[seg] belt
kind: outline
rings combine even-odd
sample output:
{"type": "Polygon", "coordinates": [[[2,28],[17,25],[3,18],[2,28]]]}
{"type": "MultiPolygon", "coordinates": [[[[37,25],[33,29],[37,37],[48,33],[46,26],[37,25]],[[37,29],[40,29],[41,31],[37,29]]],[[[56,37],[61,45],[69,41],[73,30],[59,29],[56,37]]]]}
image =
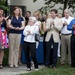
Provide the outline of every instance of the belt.
{"type": "Polygon", "coordinates": [[[61,34],[64,35],[71,35],[72,33],[68,34],[61,34]]]}

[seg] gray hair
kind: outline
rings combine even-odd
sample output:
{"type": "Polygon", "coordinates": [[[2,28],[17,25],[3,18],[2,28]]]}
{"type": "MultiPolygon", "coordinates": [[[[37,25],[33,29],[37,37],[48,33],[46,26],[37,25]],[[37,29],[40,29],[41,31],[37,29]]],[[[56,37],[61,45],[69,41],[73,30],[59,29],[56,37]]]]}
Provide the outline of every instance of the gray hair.
{"type": "Polygon", "coordinates": [[[69,9],[65,9],[64,12],[68,12],[71,16],[71,11],[69,9]]]}
{"type": "Polygon", "coordinates": [[[36,19],[36,17],[32,17],[34,16],[28,18],[34,20],[34,22],[38,21],[36,19]]]}

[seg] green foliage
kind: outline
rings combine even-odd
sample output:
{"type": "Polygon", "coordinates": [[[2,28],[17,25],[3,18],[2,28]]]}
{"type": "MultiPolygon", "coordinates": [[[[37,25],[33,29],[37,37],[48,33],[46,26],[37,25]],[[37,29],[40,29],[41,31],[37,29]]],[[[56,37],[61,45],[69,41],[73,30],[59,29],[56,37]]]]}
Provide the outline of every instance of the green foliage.
{"type": "MultiPolygon", "coordinates": [[[[45,5],[47,5],[37,10],[41,11],[41,13],[46,13],[46,12],[51,10],[49,9],[52,9],[55,5],[61,3],[59,4],[63,4],[63,7],[60,6],[57,10],[62,10],[63,11],[64,9],[68,8],[72,8],[71,12],[72,11],[73,14],[75,11],[75,7],[74,3],[75,5],[75,0],[43,0],[45,1],[45,5]]],[[[35,2],[38,0],[33,0],[35,2]]],[[[62,13],[63,13],[63,12],[62,12],[62,13]]]]}
{"type": "Polygon", "coordinates": [[[36,2],[38,0],[33,0],[33,2],[36,2]]]}
{"type": "Polygon", "coordinates": [[[0,0],[0,8],[1,6],[4,10],[8,10],[7,1],[8,0],[0,0]]]}

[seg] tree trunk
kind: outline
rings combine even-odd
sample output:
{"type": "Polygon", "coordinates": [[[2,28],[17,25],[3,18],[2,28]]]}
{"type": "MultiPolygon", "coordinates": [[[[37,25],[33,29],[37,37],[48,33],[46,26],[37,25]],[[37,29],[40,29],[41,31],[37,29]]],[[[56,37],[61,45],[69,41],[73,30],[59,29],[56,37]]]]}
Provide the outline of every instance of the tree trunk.
{"type": "Polygon", "coordinates": [[[64,11],[67,7],[68,3],[69,0],[65,0],[64,3],[63,11],[62,16],[64,16],[64,11]]]}
{"type": "MultiPolygon", "coordinates": [[[[7,7],[8,7],[8,3],[7,0],[6,0],[5,5],[7,7]]],[[[5,10],[5,17],[7,17],[7,10],[5,10]]]]}

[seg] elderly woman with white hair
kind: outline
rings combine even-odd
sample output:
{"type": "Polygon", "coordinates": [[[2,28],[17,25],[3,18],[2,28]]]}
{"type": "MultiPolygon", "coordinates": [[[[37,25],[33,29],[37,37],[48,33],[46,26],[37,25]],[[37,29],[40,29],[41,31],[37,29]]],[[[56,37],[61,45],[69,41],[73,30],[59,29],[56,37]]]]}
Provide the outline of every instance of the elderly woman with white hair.
{"type": "Polygon", "coordinates": [[[36,56],[36,47],[35,34],[39,32],[39,31],[36,25],[35,26],[36,18],[34,17],[30,17],[29,20],[28,24],[25,28],[23,33],[25,37],[24,38],[24,47],[26,58],[27,71],[30,71],[31,69],[31,65],[30,54],[31,52],[31,56],[34,63],[35,69],[36,70],[38,70],[38,64],[36,56]]]}

